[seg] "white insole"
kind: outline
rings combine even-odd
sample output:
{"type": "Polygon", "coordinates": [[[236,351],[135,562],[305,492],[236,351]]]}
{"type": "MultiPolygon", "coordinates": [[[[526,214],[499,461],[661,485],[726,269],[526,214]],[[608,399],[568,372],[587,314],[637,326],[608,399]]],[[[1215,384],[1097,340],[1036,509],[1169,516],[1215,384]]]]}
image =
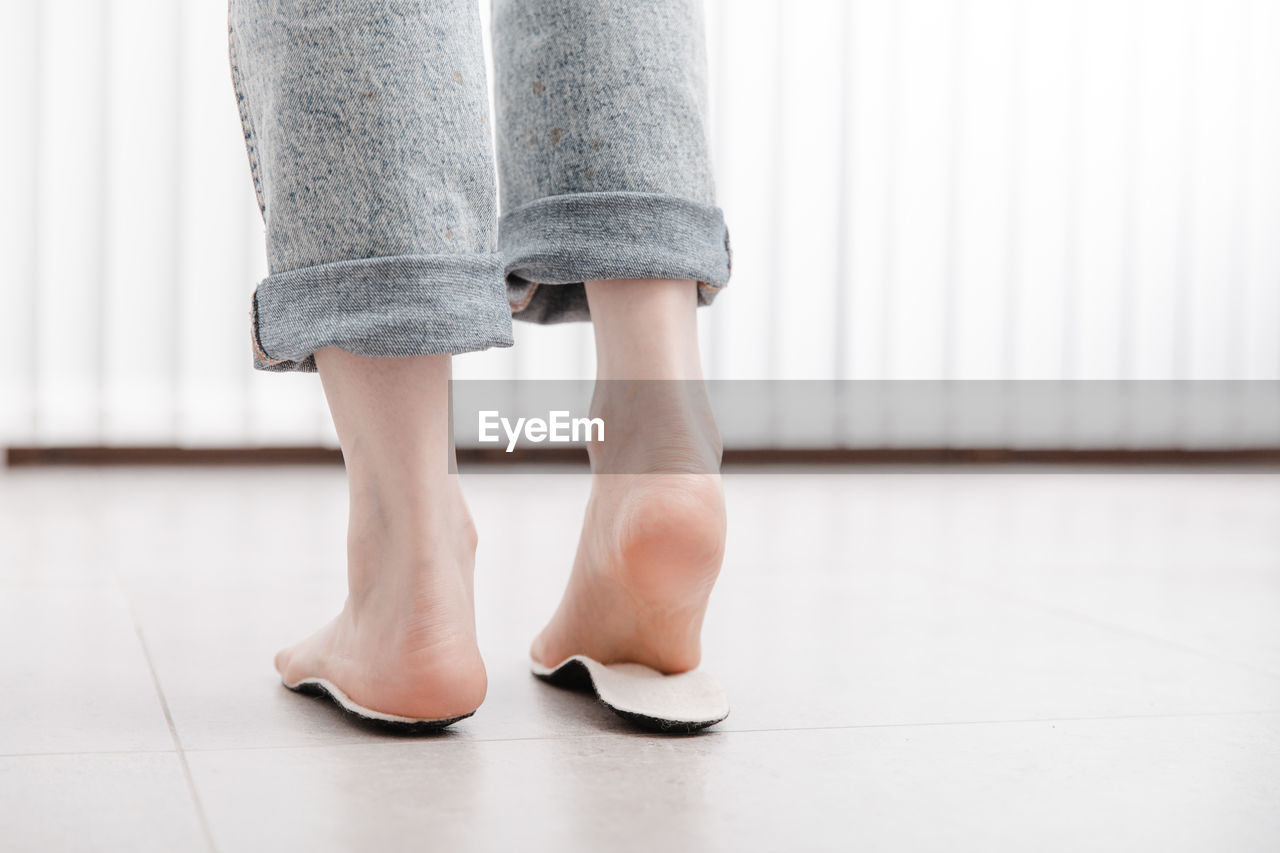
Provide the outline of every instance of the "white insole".
{"type": "Polygon", "coordinates": [[[634,663],[603,664],[584,655],[574,655],[554,667],[546,667],[535,661],[531,662],[533,674],[546,680],[566,686],[575,680],[570,670],[578,668],[584,669],[596,694],[602,702],[623,716],[654,729],[692,731],[721,721],[729,715],[729,704],[723,689],[709,673],[698,670],[672,675],[665,675],[649,667],[634,663]]]}

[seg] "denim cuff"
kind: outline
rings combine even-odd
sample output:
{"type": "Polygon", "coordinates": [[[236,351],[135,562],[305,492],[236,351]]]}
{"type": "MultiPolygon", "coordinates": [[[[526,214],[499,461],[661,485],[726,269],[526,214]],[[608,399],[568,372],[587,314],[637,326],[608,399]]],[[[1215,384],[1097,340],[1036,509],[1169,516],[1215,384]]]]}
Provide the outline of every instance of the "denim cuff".
{"type": "Polygon", "coordinates": [[[259,283],[252,297],[251,332],[255,370],[316,372],[314,351],[332,345],[357,355],[385,357],[459,353],[513,345],[511,317],[503,289],[503,262],[499,254],[445,254],[392,256],[339,261],[273,274],[259,283]]]}
{"type": "Polygon", "coordinates": [[[636,192],[593,192],[549,196],[504,213],[499,222],[499,241],[505,261],[507,297],[515,318],[545,324],[589,319],[585,288],[585,281],[626,278],[692,279],[698,283],[698,304],[707,306],[729,282],[732,258],[728,231],[721,208],[668,194],[636,192]]]}

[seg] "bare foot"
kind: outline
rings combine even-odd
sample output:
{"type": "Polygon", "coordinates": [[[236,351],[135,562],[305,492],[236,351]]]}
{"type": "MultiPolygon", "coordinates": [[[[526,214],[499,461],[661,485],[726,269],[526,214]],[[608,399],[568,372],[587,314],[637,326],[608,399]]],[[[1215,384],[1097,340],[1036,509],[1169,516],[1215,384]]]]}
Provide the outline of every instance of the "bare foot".
{"type": "Polygon", "coordinates": [[[723,560],[726,529],[725,501],[718,471],[721,447],[697,361],[694,282],[632,280],[587,283],[588,297],[595,326],[600,374],[592,411],[608,425],[607,443],[590,447],[594,479],[571,577],[556,613],[531,646],[532,658],[550,668],[581,653],[603,663],[639,662],[667,674],[695,669],[701,658],[700,632],[707,604],[723,560]]]}
{"type": "Polygon", "coordinates": [[[292,686],[308,678],[328,680],[364,709],[408,718],[434,721],[473,713],[484,699],[488,682],[475,637],[472,577],[477,536],[455,475],[448,473],[448,356],[393,359],[361,358],[332,348],[317,352],[317,360],[343,448],[350,484],[350,515],[348,535],[348,598],[342,611],[322,629],[276,656],[275,664],[285,683],[292,686]]]}
{"type": "Polygon", "coordinates": [[[701,657],[700,632],[706,607],[723,559],[725,520],[723,497],[718,475],[598,475],[595,480],[570,581],[554,617],[534,642],[530,653],[536,661],[551,668],[574,654],[583,654],[603,663],[635,662],[668,674],[695,669],[701,657]]]}
{"type": "Polygon", "coordinates": [[[352,589],[341,612],[333,620],[303,641],[278,653],[274,662],[285,683],[292,686],[306,678],[323,678],[338,686],[351,700],[364,708],[414,719],[435,720],[473,713],[484,699],[487,684],[485,669],[476,644],[472,582],[476,536],[459,495],[448,524],[430,524],[436,529],[422,537],[430,545],[416,550],[397,536],[395,523],[379,525],[353,537],[365,541],[349,554],[351,574],[369,578],[352,589]]]}

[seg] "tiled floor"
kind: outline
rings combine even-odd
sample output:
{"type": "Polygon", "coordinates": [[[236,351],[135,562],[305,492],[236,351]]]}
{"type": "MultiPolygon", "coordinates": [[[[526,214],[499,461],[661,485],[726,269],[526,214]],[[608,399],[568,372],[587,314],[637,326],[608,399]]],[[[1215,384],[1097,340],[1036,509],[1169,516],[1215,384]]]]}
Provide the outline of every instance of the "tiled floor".
{"type": "Polygon", "coordinates": [[[731,536],[727,564],[707,621],[705,665],[725,684],[734,710],[727,721],[698,737],[667,738],[638,733],[585,697],[549,689],[526,673],[526,644],[554,604],[572,554],[586,479],[547,468],[463,473],[482,539],[477,573],[478,619],[491,681],[484,708],[441,736],[403,740],[355,728],[329,704],[284,691],[271,668],[272,652],[330,616],[341,604],[345,488],[338,468],[0,471],[0,849],[9,850],[813,850],[1280,850],[1280,471],[996,469],[738,470],[727,475],[731,536]]]}

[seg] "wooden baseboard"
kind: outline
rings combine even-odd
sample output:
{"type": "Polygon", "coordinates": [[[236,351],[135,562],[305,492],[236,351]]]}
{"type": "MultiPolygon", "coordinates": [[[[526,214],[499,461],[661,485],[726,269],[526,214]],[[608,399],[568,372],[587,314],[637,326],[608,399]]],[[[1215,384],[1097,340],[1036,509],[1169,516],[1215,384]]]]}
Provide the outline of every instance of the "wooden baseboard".
{"type": "MultiPolygon", "coordinates": [[[[971,464],[1133,465],[1280,465],[1280,447],[1205,449],[1052,448],[1038,449],[991,448],[899,448],[727,449],[723,457],[725,467],[767,465],[829,466],[836,465],[962,465],[971,464]]],[[[207,447],[137,446],[125,447],[82,446],[16,447],[5,449],[5,464],[9,467],[57,466],[216,465],[294,465],[341,464],[340,451],[321,447],[207,447]]],[[[582,447],[521,449],[509,454],[500,449],[463,448],[458,451],[459,465],[586,464],[587,458],[582,447]]]]}

